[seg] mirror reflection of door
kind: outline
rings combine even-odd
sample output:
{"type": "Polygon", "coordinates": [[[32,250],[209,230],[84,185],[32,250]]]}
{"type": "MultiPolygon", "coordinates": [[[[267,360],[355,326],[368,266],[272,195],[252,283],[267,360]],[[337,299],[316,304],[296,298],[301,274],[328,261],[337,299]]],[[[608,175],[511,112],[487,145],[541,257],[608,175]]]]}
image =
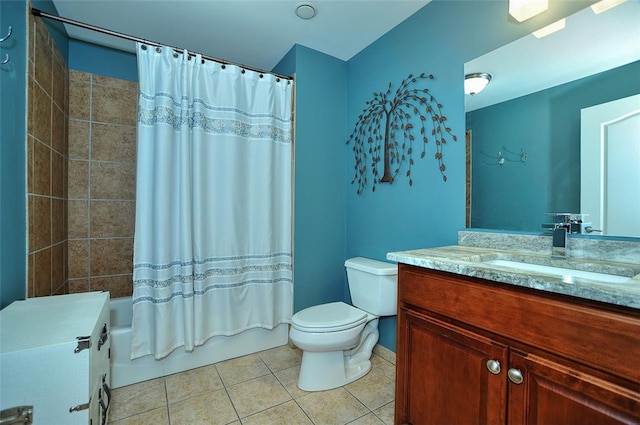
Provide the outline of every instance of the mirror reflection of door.
{"type": "Polygon", "coordinates": [[[640,95],[636,95],[581,110],[581,213],[589,214],[585,220],[591,222],[594,229],[602,230],[604,235],[640,237],[640,95]]]}

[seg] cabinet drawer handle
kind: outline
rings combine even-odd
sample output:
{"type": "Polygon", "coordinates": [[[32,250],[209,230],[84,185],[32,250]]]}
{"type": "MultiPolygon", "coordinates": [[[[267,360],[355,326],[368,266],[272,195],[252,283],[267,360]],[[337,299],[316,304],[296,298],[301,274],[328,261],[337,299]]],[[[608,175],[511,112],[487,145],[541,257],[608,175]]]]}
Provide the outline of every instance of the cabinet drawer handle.
{"type": "Polygon", "coordinates": [[[501,371],[501,369],[500,362],[496,360],[491,359],[487,361],[486,366],[489,371],[493,374],[498,375],[501,371]]]}
{"type": "Polygon", "coordinates": [[[512,368],[508,370],[508,377],[513,383],[517,384],[521,384],[523,381],[523,377],[522,372],[518,369],[512,368]]]}

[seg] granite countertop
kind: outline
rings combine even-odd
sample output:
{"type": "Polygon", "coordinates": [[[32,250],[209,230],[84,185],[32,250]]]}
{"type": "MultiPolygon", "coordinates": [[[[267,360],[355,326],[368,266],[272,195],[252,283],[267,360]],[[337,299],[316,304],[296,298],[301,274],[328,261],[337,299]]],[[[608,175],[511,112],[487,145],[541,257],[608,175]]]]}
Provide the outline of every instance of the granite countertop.
{"type": "Polygon", "coordinates": [[[546,254],[503,250],[492,248],[456,245],[452,246],[387,253],[387,259],[393,261],[421,267],[489,280],[502,283],[577,297],[633,308],[640,309],[640,264],[624,262],[603,261],[584,258],[554,258],[546,254]],[[490,260],[505,260],[594,272],[612,274],[629,277],[628,281],[621,283],[610,283],[599,280],[576,277],[566,277],[535,271],[523,270],[485,263],[490,260]]]}

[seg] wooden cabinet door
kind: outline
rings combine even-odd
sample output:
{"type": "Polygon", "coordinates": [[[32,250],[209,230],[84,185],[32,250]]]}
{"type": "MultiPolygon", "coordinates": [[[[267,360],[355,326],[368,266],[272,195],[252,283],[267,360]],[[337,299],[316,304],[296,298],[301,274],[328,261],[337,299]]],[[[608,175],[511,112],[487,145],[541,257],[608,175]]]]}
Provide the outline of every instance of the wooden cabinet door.
{"type": "Polygon", "coordinates": [[[508,351],[506,347],[481,336],[442,321],[401,308],[399,312],[398,341],[398,367],[395,424],[467,424],[505,424],[507,383],[506,374],[508,351]],[[489,361],[499,362],[501,371],[496,374],[490,372],[487,365],[489,361]]]}
{"type": "Polygon", "coordinates": [[[611,424],[640,424],[640,394],[618,386],[588,374],[579,372],[574,368],[532,355],[525,357],[513,352],[510,356],[510,367],[521,372],[523,379],[519,385],[509,381],[508,423],[533,425],[554,424],[606,425],[611,424]]]}

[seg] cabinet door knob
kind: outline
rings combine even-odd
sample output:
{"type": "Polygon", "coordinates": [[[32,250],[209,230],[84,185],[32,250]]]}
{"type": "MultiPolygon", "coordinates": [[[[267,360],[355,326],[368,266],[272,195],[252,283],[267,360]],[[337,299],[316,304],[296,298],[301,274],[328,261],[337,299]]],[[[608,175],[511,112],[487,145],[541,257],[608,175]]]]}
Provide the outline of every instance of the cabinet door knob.
{"type": "Polygon", "coordinates": [[[508,377],[513,383],[517,384],[521,384],[523,381],[523,377],[522,372],[518,369],[512,368],[508,370],[508,377]]]}
{"type": "Polygon", "coordinates": [[[486,366],[487,368],[491,373],[496,375],[500,373],[501,369],[500,362],[496,360],[491,359],[486,362],[486,366]]]}

